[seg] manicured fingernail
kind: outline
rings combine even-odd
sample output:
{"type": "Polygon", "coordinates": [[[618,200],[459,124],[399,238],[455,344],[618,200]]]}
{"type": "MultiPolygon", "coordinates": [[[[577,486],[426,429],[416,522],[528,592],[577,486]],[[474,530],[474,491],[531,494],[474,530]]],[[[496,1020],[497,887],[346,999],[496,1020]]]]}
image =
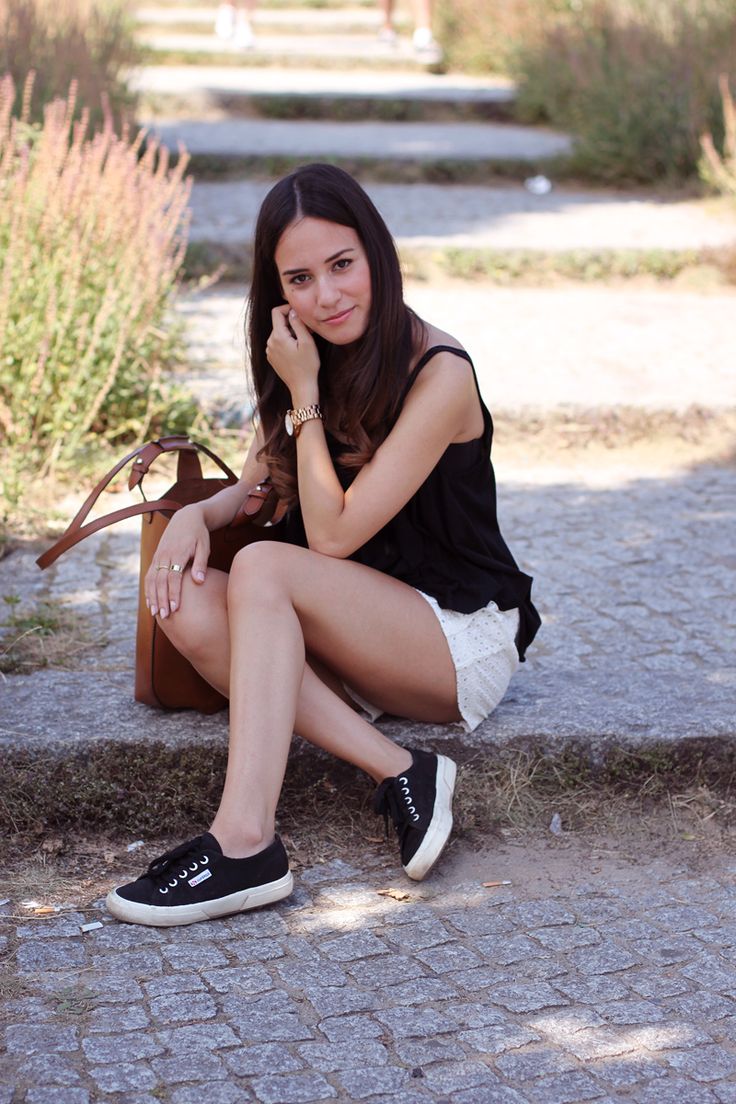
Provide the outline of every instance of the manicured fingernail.
{"type": "Polygon", "coordinates": [[[163,620],[164,619],[166,618],[168,614],[168,610],[166,608],[162,608],[160,611],[160,616],[163,620]]]}
{"type": "Polygon", "coordinates": [[[155,606],[151,606],[150,608],[150,612],[153,617],[155,617],[157,612],[157,610],[155,606]]]}
{"type": "Polygon", "coordinates": [[[170,606],[172,614],[177,608],[177,604],[175,601],[171,601],[170,606]]]}
{"type": "Polygon", "coordinates": [[[205,576],[203,571],[199,570],[194,573],[196,579],[200,581],[203,581],[205,576]]]}

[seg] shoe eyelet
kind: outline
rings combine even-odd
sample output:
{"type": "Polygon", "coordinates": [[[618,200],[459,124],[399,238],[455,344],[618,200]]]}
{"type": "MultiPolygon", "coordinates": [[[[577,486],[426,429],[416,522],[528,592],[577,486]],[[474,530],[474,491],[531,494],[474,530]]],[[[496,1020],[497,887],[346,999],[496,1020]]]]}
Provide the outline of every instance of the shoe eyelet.
{"type": "Polygon", "coordinates": [[[408,779],[404,776],[399,776],[399,782],[403,783],[404,785],[408,785],[408,779]]]}
{"type": "Polygon", "coordinates": [[[168,891],[168,887],[163,887],[165,888],[159,888],[159,893],[163,894],[167,894],[169,890],[168,891]]]}
{"type": "Polygon", "coordinates": [[[418,814],[414,814],[411,819],[415,822],[419,821],[420,818],[418,814]]]}
{"type": "Polygon", "coordinates": [[[400,791],[404,794],[409,794],[410,792],[409,788],[406,786],[402,786],[400,791]]]}
{"type": "Polygon", "coordinates": [[[198,868],[199,864],[195,861],[193,865],[189,867],[190,872],[195,872],[198,868]]]}
{"type": "Polygon", "coordinates": [[[186,879],[188,876],[188,872],[186,869],[179,874],[179,879],[182,880],[186,879]]]}
{"type": "Polygon", "coordinates": [[[173,879],[175,880],[168,882],[168,886],[173,888],[177,886],[177,884],[178,884],[176,879],[173,879]]]}
{"type": "Polygon", "coordinates": [[[414,806],[412,805],[410,806],[409,807],[409,812],[412,814],[416,814],[416,810],[414,806]]]}
{"type": "Polygon", "coordinates": [[[203,865],[205,865],[209,863],[209,857],[205,855],[200,858],[199,862],[203,865]]]}

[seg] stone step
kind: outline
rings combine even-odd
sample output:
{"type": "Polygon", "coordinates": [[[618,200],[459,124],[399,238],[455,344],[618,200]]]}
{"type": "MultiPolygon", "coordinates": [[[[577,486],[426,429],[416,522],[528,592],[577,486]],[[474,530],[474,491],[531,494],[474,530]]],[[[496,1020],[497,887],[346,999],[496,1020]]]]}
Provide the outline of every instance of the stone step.
{"type": "Polygon", "coordinates": [[[503,77],[480,78],[462,74],[438,74],[429,72],[365,69],[306,69],[257,67],[175,66],[145,66],[128,74],[129,87],[141,98],[141,117],[148,120],[158,117],[202,119],[261,114],[290,114],[295,117],[330,117],[334,119],[425,119],[448,113],[458,117],[476,117],[491,120],[510,119],[516,94],[513,82],[503,77]]]}
{"type": "MultiPolygon", "coordinates": [[[[250,17],[255,33],[282,34],[344,34],[357,33],[378,35],[383,21],[382,13],[377,6],[366,8],[284,8],[272,9],[257,7],[250,17]]],[[[180,33],[195,33],[203,29],[212,33],[217,4],[206,7],[189,6],[151,7],[142,7],[135,10],[134,17],[140,28],[175,30],[180,33]]],[[[399,13],[394,25],[401,29],[409,26],[403,13],[399,13]]]]}
{"type": "MultiPolygon", "coordinates": [[[[736,248],[736,218],[700,200],[664,200],[650,196],[584,192],[556,186],[546,195],[533,195],[523,186],[490,187],[457,185],[365,183],[366,188],[402,248],[516,250],[547,252],[620,250],[627,251],[664,250],[696,252],[736,248]]],[[[216,242],[233,246],[246,244],[252,239],[258,209],[271,183],[245,180],[234,182],[196,182],[193,190],[191,240],[216,242]]],[[[505,136],[520,128],[495,128],[505,136]]],[[[479,127],[470,130],[473,135],[493,129],[479,127]]],[[[517,157],[521,155],[521,146],[512,147],[517,157]]],[[[541,137],[524,134],[528,141],[541,137]]]]}
{"type": "Polygon", "coordinates": [[[534,163],[568,155],[573,145],[567,135],[537,127],[459,122],[451,124],[366,122],[354,123],[302,120],[297,122],[284,120],[233,119],[226,121],[172,120],[152,119],[152,132],[174,151],[182,141],[188,152],[201,158],[210,156],[224,163],[232,159],[280,157],[305,160],[325,158],[370,159],[404,162],[437,162],[446,161],[534,163]]]}
{"type": "Polygon", "coordinates": [[[422,70],[437,62],[436,57],[415,52],[409,39],[399,38],[395,44],[382,43],[375,34],[268,34],[258,35],[252,48],[245,50],[231,42],[217,38],[213,33],[204,34],[146,30],[141,27],[135,37],[154,59],[159,56],[175,61],[190,59],[194,62],[210,58],[218,65],[249,66],[267,65],[328,68],[363,67],[385,69],[409,69],[422,70]]]}

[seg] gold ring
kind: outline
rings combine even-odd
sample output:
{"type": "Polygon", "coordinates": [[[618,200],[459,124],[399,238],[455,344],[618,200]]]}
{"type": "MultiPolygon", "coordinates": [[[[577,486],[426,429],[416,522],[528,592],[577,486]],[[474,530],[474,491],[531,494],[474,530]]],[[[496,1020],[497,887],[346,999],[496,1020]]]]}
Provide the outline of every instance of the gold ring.
{"type": "Polygon", "coordinates": [[[165,570],[169,570],[169,565],[163,564],[157,564],[156,567],[156,571],[164,569],[165,570]]]}
{"type": "Polygon", "coordinates": [[[181,565],[177,564],[172,564],[169,568],[169,570],[178,573],[182,573],[184,569],[181,565]]]}

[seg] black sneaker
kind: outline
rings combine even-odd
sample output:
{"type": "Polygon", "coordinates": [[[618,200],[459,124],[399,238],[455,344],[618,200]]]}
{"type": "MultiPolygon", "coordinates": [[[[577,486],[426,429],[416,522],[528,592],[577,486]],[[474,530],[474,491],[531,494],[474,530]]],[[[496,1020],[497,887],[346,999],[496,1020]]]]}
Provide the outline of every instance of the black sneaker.
{"type": "Polygon", "coordinates": [[[275,902],[289,895],[293,887],[293,879],[284,847],[278,835],[272,844],[254,856],[238,859],[225,857],[216,838],[207,832],[162,855],[151,863],[146,873],[135,881],[110,892],[106,900],[108,911],[119,920],[155,926],[176,926],[228,915],[275,902]]]}
{"type": "Polygon", "coordinates": [[[382,814],[387,825],[390,814],[399,838],[402,865],[407,875],[414,880],[422,880],[438,859],[448,840],[452,827],[452,800],[456,775],[456,765],[452,760],[444,756],[409,748],[413,758],[412,766],[400,776],[386,779],[380,784],[374,796],[373,807],[376,814],[382,814]]]}

